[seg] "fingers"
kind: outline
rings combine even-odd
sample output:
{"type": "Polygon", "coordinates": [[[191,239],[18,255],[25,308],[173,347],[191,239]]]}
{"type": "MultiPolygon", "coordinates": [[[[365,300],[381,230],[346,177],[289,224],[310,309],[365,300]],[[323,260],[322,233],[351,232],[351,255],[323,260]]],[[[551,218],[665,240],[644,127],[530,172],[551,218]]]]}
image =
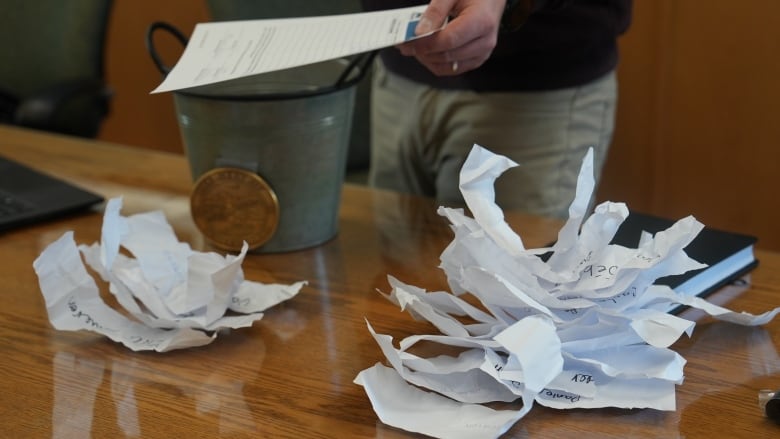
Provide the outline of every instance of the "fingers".
{"type": "Polygon", "coordinates": [[[503,8],[504,0],[432,0],[427,8],[417,29],[417,35],[439,28],[448,15],[453,17],[444,29],[429,36],[400,45],[399,49],[403,55],[413,56],[435,74],[443,76],[459,74],[479,67],[489,56],[497,42],[498,24],[503,8]]]}
{"type": "Polygon", "coordinates": [[[433,73],[439,76],[451,76],[463,73],[477,68],[483,64],[488,58],[491,52],[488,48],[492,46],[487,42],[480,39],[451,51],[435,53],[415,56],[421,63],[433,73]]]}
{"type": "MultiPolygon", "coordinates": [[[[412,48],[413,52],[410,56],[414,56],[420,61],[424,63],[449,63],[456,60],[462,60],[472,58],[482,58],[487,59],[495,45],[495,37],[489,34],[487,35],[480,35],[473,39],[457,45],[442,45],[440,49],[436,46],[434,51],[425,46],[415,46],[412,48]]],[[[409,48],[404,49],[409,51],[409,48]]]]}
{"type": "Polygon", "coordinates": [[[438,76],[455,76],[475,69],[482,65],[485,60],[481,58],[471,58],[440,63],[423,63],[429,71],[438,76]]]}
{"type": "Polygon", "coordinates": [[[486,41],[486,37],[449,51],[428,53],[416,53],[413,47],[398,47],[405,56],[413,56],[422,64],[432,72],[439,76],[450,76],[463,73],[479,67],[487,60],[491,52],[493,46],[486,41]]]}
{"type": "Polygon", "coordinates": [[[424,34],[432,31],[442,26],[449,15],[457,0],[431,0],[417,26],[415,33],[418,35],[424,34]]]}

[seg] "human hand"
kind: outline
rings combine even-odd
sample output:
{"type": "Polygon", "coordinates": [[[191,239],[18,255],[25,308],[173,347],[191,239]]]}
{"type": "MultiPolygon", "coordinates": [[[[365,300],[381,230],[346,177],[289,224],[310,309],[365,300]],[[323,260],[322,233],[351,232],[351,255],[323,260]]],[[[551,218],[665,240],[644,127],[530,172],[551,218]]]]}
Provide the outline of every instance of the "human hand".
{"type": "Polygon", "coordinates": [[[507,0],[431,0],[422,17],[416,31],[417,35],[423,34],[441,27],[447,17],[452,17],[445,28],[427,37],[408,42],[399,46],[401,53],[407,56],[413,56],[437,76],[453,76],[479,67],[486,61],[495,47],[501,19],[507,0]]]}

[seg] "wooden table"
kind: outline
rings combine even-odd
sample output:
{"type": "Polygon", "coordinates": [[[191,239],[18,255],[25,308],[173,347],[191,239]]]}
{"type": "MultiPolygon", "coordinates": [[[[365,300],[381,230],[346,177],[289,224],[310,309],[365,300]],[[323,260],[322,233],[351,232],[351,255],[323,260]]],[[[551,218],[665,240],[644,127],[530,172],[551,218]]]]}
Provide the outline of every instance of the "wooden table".
{"type": "MultiPolygon", "coordinates": [[[[432,328],[399,311],[375,290],[389,291],[386,275],[391,274],[408,283],[432,290],[448,289],[437,258],[452,236],[430,200],[345,184],[340,215],[340,231],[336,238],[316,248],[280,254],[249,254],[243,265],[246,278],[256,281],[290,283],[303,279],[309,282],[298,296],[273,308],[254,326],[222,335],[210,346],[167,353],[133,352],[94,333],[56,331],[50,326],[32,263],[42,250],[65,231],[73,230],[78,243],[98,241],[102,213],[97,210],[0,234],[0,290],[5,303],[0,310],[0,372],[0,437],[296,437],[410,437],[408,433],[381,424],[361,387],[352,383],[358,372],[384,358],[366,328],[365,318],[379,331],[400,338],[416,333],[433,333],[432,328]]],[[[764,327],[741,327],[691,315],[699,321],[691,339],[681,339],[672,347],[687,359],[685,383],[677,388],[677,411],[607,409],[562,411],[536,406],[505,437],[670,437],[679,438],[724,437],[780,438],[780,427],[765,418],[757,406],[757,391],[764,388],[780,388],[780,319],[764,327]]],[[[191,181],[184,157],[0,126],[0,153],[85,186],[108,197],[124,196],[124,214],[163,209],[180,238],[199,250],[210,250],[190,220],[188,204],[191,181]]],[[[780,304],[780,254],[756,251],[761,265],[751,274],[749,288],[729,287],[717,295],[733,309],[759,313],[780,304]]],[[[540,246],[555,238],[560,222],[516,214],[507,215],[528,246],[540,246]]]]}

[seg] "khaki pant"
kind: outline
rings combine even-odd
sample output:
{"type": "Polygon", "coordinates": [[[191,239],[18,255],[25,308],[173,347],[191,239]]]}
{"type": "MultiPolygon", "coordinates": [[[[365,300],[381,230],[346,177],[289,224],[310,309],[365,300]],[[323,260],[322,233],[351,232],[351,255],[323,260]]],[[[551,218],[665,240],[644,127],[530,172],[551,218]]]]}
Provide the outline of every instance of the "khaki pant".
{"type": "Polygon", "coordinates": [[[478,93],[467,91],[440,90],[407,80],[389,72],[378,62],[373,77],[371,121],[372,127],[371,139],[372,149],[369,182],[373,186],[434,197],[441,205],[462,206],[463,202],[458,186],[460,169],[474,143],[509,158],[521,165],[505,172],[496,182],[496,201],[504,209],[514,209],[547,216],[567,217],[568,206],[574,198],[578,173],[582,159],[590,146],[594,147],[594,171],[597,183],[612,138],[617,97],[615,72],[583,86],[544,92],[478,93]]]}

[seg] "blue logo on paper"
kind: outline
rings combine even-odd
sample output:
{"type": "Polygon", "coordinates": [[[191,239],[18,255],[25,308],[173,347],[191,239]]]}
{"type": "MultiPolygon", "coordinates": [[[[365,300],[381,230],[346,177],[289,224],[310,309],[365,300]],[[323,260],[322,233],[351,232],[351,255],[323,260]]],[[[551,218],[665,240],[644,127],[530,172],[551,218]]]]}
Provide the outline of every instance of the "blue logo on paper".
{"type": "Polygon", "coordinates": [[[416,12],[412,17],[411,21],[408,23],[405,36],[405,42],[415,37],[415,32],[418,25],[421,17],[422,17],[422,13],[416,12]]]}

